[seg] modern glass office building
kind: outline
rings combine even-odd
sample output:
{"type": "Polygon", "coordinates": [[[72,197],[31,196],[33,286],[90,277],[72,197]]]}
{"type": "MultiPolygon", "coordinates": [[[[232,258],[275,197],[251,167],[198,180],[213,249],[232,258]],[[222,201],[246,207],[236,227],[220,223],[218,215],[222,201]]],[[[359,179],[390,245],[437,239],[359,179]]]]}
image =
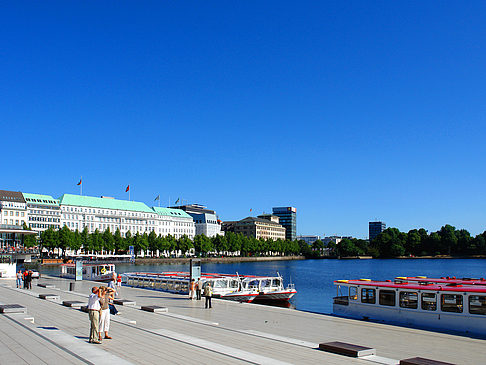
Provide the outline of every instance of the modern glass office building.
{"type": "Polygon", "coordinates": [[[296,207],[273,207],[273,215],[280,217],[279,224],[283,226],[286,230],[286,240],[296,240],[296,207]]]}
{"type": "Polygon", "coordinates": [[[371,241],[375,238],[382,232],[386,229],[386,225],[384,222],[380,221],[377,221],[373,222],[369,222],[369,240],[371,241]]]}

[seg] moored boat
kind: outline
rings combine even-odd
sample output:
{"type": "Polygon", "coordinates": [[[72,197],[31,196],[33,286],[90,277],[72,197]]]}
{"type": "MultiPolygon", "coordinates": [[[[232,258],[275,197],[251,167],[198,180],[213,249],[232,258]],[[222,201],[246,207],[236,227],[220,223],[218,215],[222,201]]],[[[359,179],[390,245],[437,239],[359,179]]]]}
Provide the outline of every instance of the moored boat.
{"type": "MultiPolygon", "coordinates": [[[[272,277],[254,276],[248,276],[235,274],[201,273],[201,279],[203,288],[211,282],[213,297],[229,300],[249,303],[255,300],[264,302],[283,301],[287,301],[297,292],[291,283],[286,289],[283,285],[283,279],[279,276],[272,277]]],[[[151,273],[134,272],[122,274],[122,280],[125,285],[137,287],[141,287],[170,292],[184,294],[189,294],[190,274],[187,272],[173,272],[151,273]]]]}
{"type": "MultiPolygon", "coordinates": [[[[90,280],[103,282],[107,282],[111,280],[116,273],[115,270],[115,265],[111,263],[84,263],[82,269],[82,276],[84,280],[90,280]]],[[[64,278],[68,278],[73,279],[76,277],[76,268],[75,263],[69,263],[60,265],[60,276],[64,278]]]]}
{"type": "Polygon", "coordinates": [[[441,282],[433,282],[421,277],[422,281],[413,281],[405,280],[406,277],[399,277],[392,281],[373,281],[369,279],[349,280],[338,280],[334,282],[337,288],[337,295],[334,299],[333,306],[333,314],[351,318],[378,321],[415,327],[448,332],[474,335],[482,337],[486,336],[486,286],[441,282]]]}

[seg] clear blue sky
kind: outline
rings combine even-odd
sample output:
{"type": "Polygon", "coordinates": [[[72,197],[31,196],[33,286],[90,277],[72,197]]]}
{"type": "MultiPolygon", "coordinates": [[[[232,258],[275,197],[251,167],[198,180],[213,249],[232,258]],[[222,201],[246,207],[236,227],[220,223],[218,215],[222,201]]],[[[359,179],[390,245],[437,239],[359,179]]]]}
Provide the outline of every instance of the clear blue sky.
{"type": "Polygon", "coordinates": [[[482,1],[412,1],[402,2],[380,1],[291,2],[283,1],[187,1],[155,1],[134,2],[118,1],[69,1],[3,2],[0,9],[0,188],[48,194],[79,193],[76,184],[83,175],[83,194],[128,198],[124,188],[130,183],[132,199],[151,204],[159,193],[164,206],[178,197],[214,208],[223,220],[242,219],[252,213],[270,212],[273,206],[297,206],[299,234],[337,234],[367,237],[369,220],[379,219],[402,230],[421,227],[433,232],[448,223],[476,234],[486,230],[485,166],[486,152],[486,3],[482,1]]]}

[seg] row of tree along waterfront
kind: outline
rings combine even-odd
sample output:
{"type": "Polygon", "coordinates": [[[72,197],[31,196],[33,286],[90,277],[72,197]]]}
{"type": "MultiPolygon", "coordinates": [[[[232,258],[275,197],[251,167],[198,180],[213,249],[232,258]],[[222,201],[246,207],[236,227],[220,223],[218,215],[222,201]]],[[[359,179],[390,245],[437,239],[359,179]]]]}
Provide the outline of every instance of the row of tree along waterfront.
{"type": "Polygon", "coordinates": [[[389,257],[410,256],[426,256],[449,255],[458,256],[481,255],[486,255],[486,231],[474,237],[465,229],[458,230],[454,227],[450,225],[444,225],[439,231],[429,233],[424,229],[412,229],[408,233],[402,232],[396,228],[388,228],[378,235],[375,239],[370,242],[365,240],[355,239],[344,239],[334,248],[338,256],[355,256],[366,255],[385,258],[389,257]]]}
{"type": "Polygon", "coordinates": [[[109,229],[103,232],[97,231],[89,234],[88,229],[72,231],[66,226],[59,230],[48,229],[41,233],[38,241],[32,236],[26,236],[24,243],[25,247],[39,246],[52,253],[56,248],[64,255],[66,250],[92,252],[110,251],[116,254],[127,253],[129,246],[134,246],[135,253],[148,252],[153,256],[158,251],[161,256],[185,256],[190,253],[200,256],[218,255],[247,256],[303,255],[310,258],[324,256],[333,257],[370,256],[378,258],[409,256],[462,255],[486,255],[486,231],[474,237],[466,230],[458,230],[450,225],[445,225],[439,231],[428,233],[424,228],[411,230],[407,233],[400,231],[396,228],[388,228],[371,241],[353,238],[341,240],[338,245],[333,242],[325,244],[319,240],[309,246],[304,241],[266,240],[253,238],[229,232],[224,236],[207,237],[199,234],[192,240],[185,236],[178,238],[171,236],[158,236],[153,232],[133,235],[128,231],[124,238],[119,230],[111,233],[109,229]]]}

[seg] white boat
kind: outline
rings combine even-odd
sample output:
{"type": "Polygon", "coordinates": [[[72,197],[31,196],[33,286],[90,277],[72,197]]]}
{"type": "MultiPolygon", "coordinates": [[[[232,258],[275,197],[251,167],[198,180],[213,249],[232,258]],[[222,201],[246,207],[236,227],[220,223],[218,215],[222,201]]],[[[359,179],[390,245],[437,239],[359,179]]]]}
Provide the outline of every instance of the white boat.
{"type": "MultiPolygon", "coordinates": [[[[283,288],[283,281],[280,276],[270,277],[243,276],[226,274],[210,273],[201,273],[201,279],[203,286],[203,291],[208,283],[211,283],[213,297],[229,300],[249,303],[257,299],[268,302],[277,301],[287,301],[297,292],[292,284],[287,288],[283,288]]],[[[188,294],[189,290],[190,276],[188,272],[172,272],[154,273],[135,272],[122,274],[122,282],[126,285],[183,294],[188,294]]]]}
{"type": "MultiPolygon", "coordinates": [[[[111,280],[116,273],[115,270],[115,265],[111,263],[83,263],[83,275],[82,273],[83,280],[90,280],[103,282],[107,282],[111,280]]],[[[74,279],[76,276],[76,267],[74,263],[61,264],[60,277],[74,279]]]]}
{"type": "Polygon", "coordinates": [[[468,285],[451,282],[438,282],[423,280],[409,282],[406,277],[399,277],[392,281],[373,281],[368,279],[350,280],[338,280],[333,283],[337,286],[337,295],[333,300],[333,314],[351,318],[376,321],[434,330],[478,336],[482,337],[486,336],[486,285],[468,285]]]}
{"type": "Polygon", "coordinates": [[[279,275],[275,276],[243,276],[242,279],[241,284],[243,290],[247,290],[258,293],[258,294],[254,300],[256,302],[288,302],[297,292],[293,284],[291,283],[284,287],[283,278],[279,275]]]}

